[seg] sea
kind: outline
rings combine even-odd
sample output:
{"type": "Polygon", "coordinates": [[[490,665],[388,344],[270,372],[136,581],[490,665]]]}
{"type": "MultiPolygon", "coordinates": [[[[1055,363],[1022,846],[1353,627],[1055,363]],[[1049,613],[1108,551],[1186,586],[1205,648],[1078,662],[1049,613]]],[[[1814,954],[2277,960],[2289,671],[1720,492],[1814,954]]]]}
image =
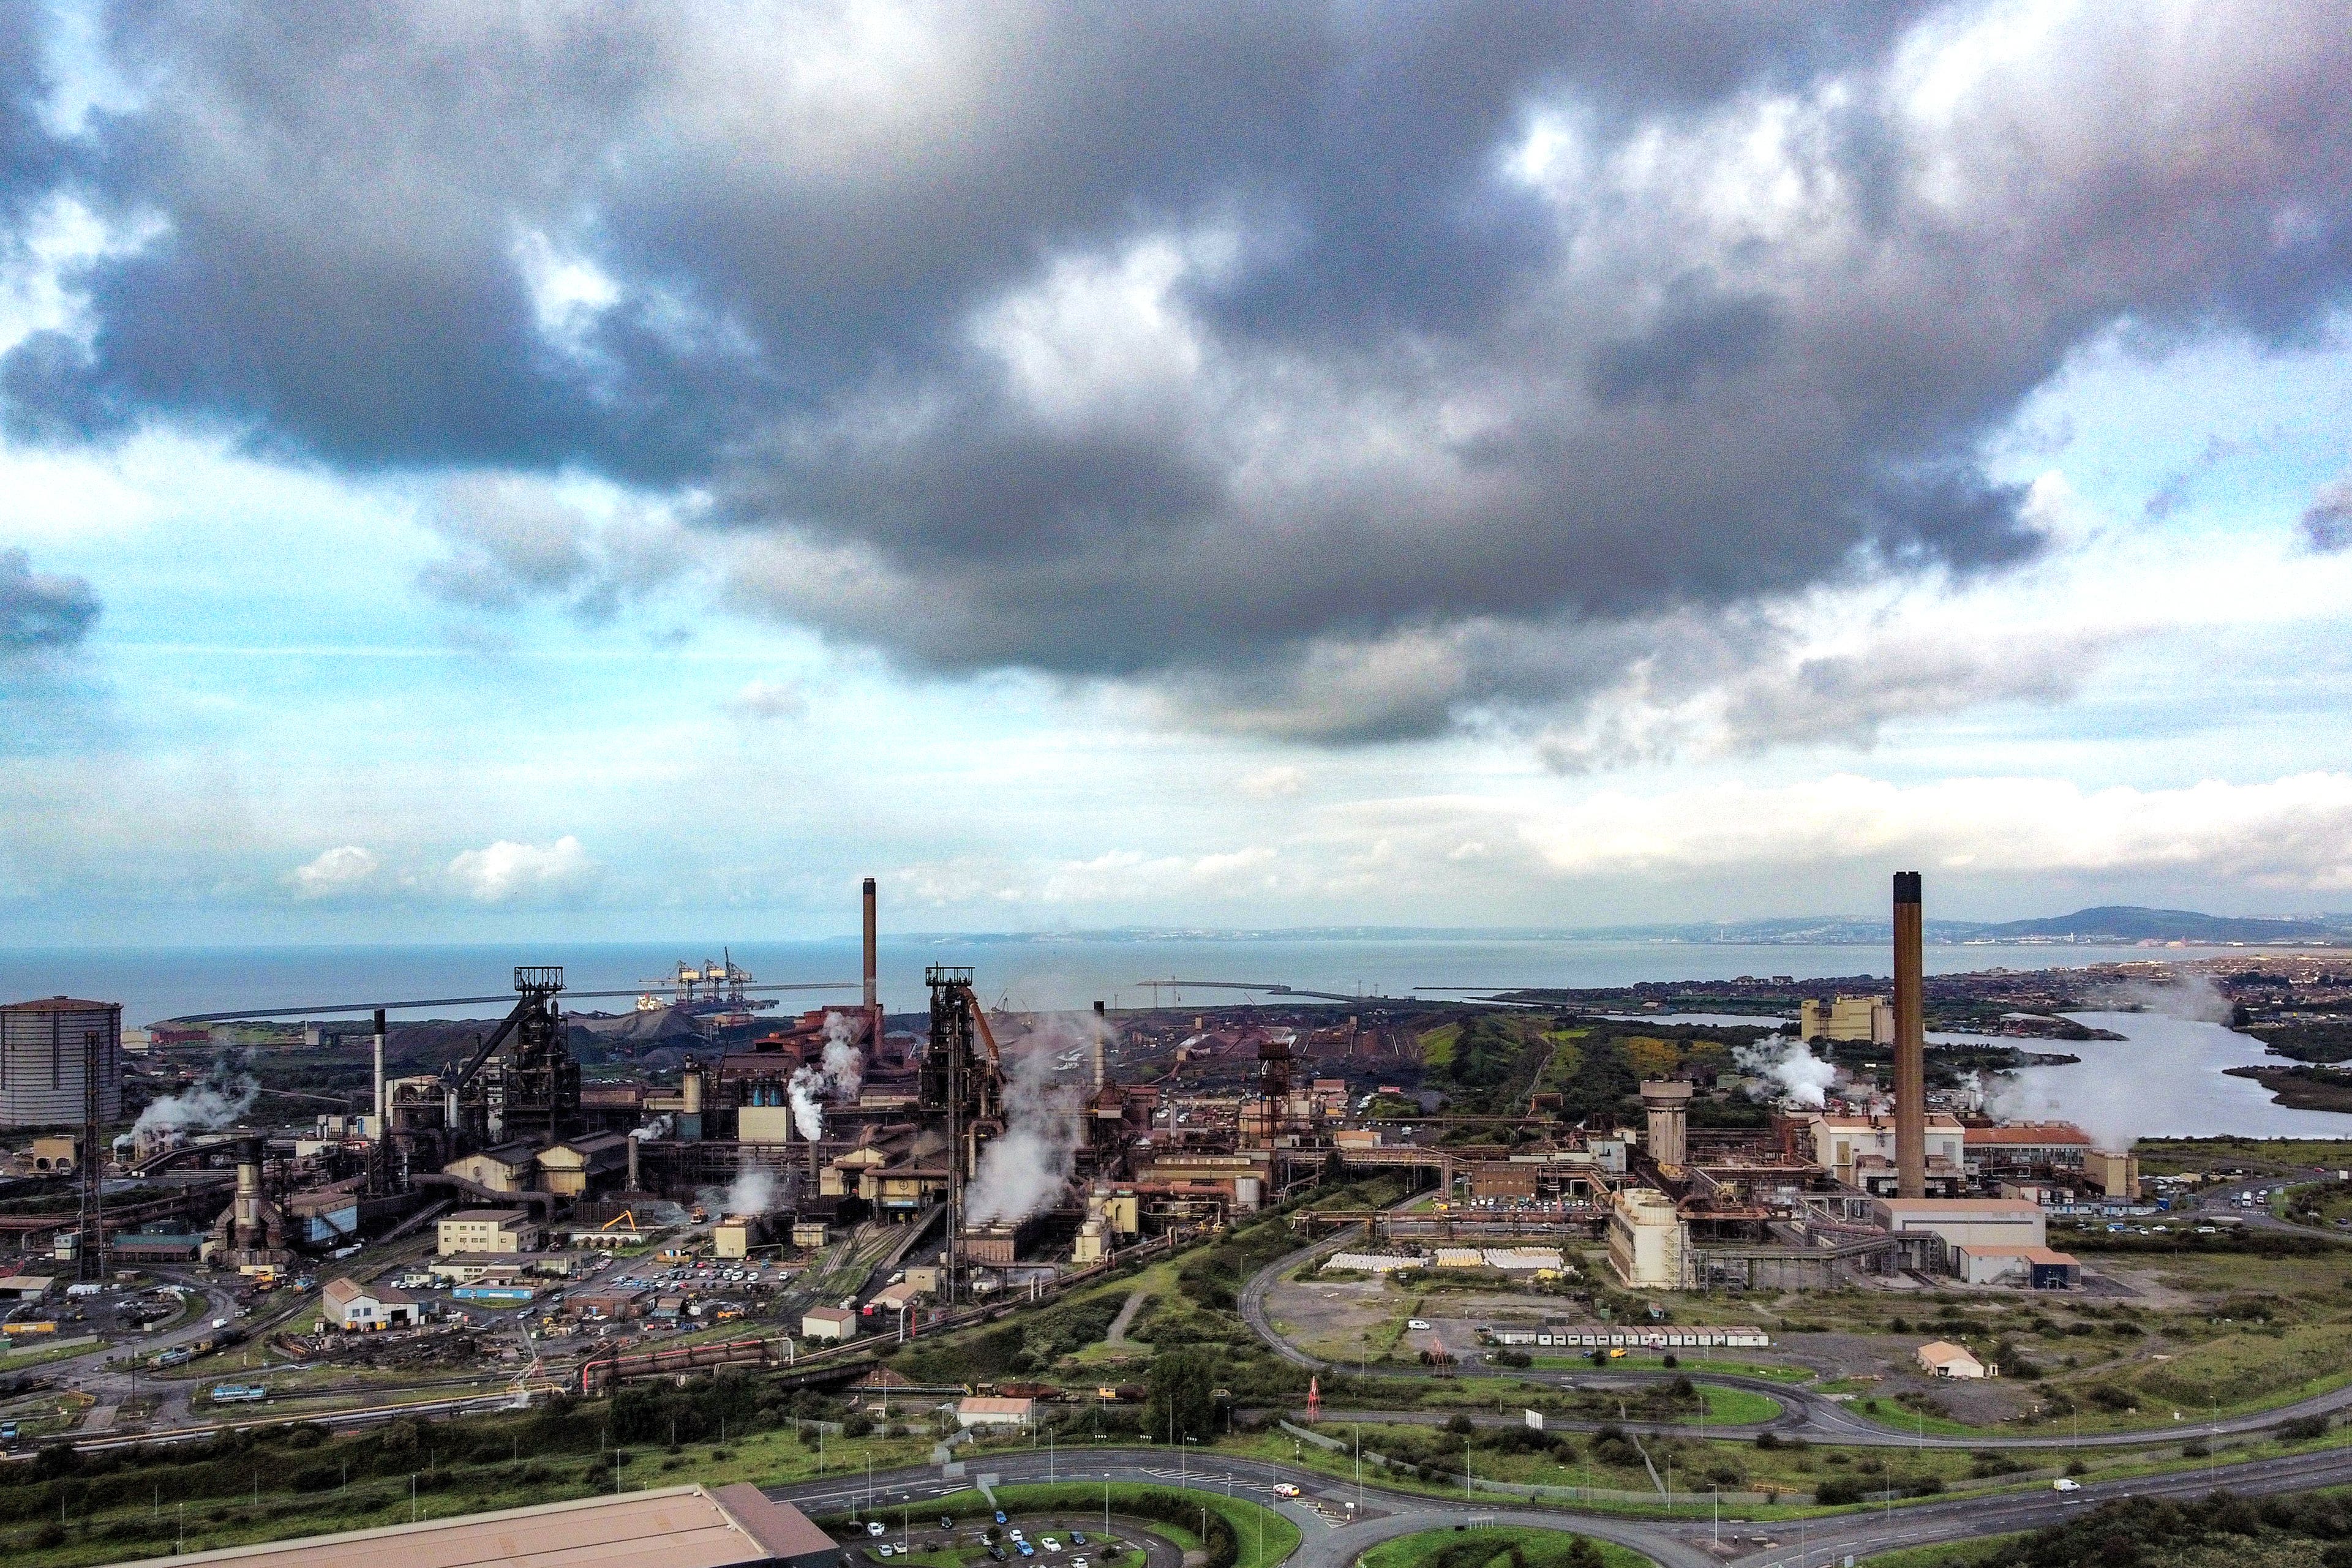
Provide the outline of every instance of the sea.
{"type": "MultiPolygon", "coordinates": [[[[1216,1005],[1307,992],[1366,1000],[1473,997],[1505,988],[1616,987],[1648,981],[1787,976],[1801,978],[1887,976],[1885,947],[1494,937],[1070,936],[945,936],[883,940],[878,960],[885,1007],[896,1014],[927,1008],[926,967],[971,966],[982,1001],[1020,1010],[1216,1005]]],[[[450,1019],[501,1016],[516,965],[562,964],[572,1010],[627,1011],[640,989],[666,995],[679,963],[735,962],[761,983],[810,988],[772,995],[781,1014],[856,995],[860,952],[856,938],[685,947],[676,943],[0,949],[0,1001],[64,993],[123,1003],[128,1026],[196,1014],[299,1009],[312,1014],[410,1001],[443,1001],[405,1015],[450,1019]]],[[[2281,1107],[2254,1082],[2227,1076],[2221,1069],[2263,1060],[2262,1042],[2212,1022],[2154,1011],[2080,1015],[2127,1040],[2049,1046],[2084,1058],[2080,1065],[2031,1068],[2005,1079],[1998,1108],[2011,1114],[2074,1119],[2103,1135],[2352,1136],[2352,1116],[2281,1107]]],[[[1930,946],[1923,955],[1929,972],[2045,967],[2242,954],[2242,948],[1930,946]]]]}

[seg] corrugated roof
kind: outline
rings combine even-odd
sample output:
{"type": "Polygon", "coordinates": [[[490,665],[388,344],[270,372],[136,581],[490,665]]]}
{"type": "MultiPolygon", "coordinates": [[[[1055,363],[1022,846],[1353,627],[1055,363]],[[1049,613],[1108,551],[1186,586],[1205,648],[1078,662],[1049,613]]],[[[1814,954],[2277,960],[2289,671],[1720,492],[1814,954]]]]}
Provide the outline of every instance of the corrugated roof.
{"type": "Polygon", "coordinates": [[[59,996],[0,1005],[0,1011],[19,1012],[71,1012],[119,1010],[121,1004],[59,996]]]}
{"type": "Polygon", "coordinates": [[[362,1560],[374,1568],[747,1568],[779,1559],[841,1549],[792,1506],[769,1500],[754,1487],[736,1484],[713,1494],[699,1487],[674,1488],[582,1500],[403,1526],[223,1549],[172,1558],[173,1564],[250,1563],[268,1568],[342,1568],[362,1560]]]}
{"type": "Polygon", "coordinates": [[[2017,1124],[1992,1127],[1967,1127],[1963,1141],[1969,1145],[2090,1145],[2093,1140],[2080,1128],[2068,1122],[2017,1124]]]}

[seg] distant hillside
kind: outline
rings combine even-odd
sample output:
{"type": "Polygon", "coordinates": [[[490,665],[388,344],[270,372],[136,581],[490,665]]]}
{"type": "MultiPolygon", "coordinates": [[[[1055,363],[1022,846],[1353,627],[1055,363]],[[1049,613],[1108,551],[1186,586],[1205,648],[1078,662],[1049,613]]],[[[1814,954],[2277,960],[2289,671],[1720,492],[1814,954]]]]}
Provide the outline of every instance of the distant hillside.
{"type": "MultiPolygon", "coordinates": [[[[1124,928],[1056,932],[910,934],[908,939],[947,944],[971,944],[1467,941],[1591,941],[1808,946],[1885,946],[1892,937],[1888,915],[1865,916],[1828,915],[1574,927],[1444,927],[1349,926],[1240,928],[1124,928]]],[[[2062,915],[1999,923],[1928,919],[1925,935],[1931,943],[2050,943],[2129,944],[2151,941],[2211,945],[2294,943],[2352,944],[2352,914],[2294,919],[2211,915],[2198,912],[2129,906],[2100,906],[2062,915]]]]}
{"type": "Polygon", "coordinates": [[[2209,944],[2297,942],[2339,940],[2352,935],[2352,925],[2342,917],[2292,919],[2211,915],[2197,912],[2128,906],[2100,906],[2063,915],[1982,925],[1963,940],[2024,941],[2180,941],[2209,944]]]}

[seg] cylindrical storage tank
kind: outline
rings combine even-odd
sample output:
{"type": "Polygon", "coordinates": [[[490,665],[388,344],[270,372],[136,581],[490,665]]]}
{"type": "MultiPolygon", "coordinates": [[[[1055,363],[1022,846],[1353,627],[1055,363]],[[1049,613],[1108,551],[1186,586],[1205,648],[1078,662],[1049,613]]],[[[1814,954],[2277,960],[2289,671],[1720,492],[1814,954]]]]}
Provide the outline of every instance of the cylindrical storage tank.
{"type": "Polygon", "coordinates": [[[121,1119],[121,1005],[60,997],[0,1006],[0,1128],[77,1124],[84,1122],[84,1070],[87,1036],[96,1033],[99,1044],[99,1112],[101,1124],[121,1119]]]}

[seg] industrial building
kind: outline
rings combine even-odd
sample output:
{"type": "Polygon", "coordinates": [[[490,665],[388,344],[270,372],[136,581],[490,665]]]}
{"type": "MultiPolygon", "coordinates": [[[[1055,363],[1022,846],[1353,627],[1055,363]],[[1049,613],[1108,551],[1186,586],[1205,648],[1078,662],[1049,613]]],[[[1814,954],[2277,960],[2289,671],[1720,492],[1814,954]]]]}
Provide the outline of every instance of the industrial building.
{"type": "Polygon", "coordinates": [[[173,1565],[220,1564],[241,1568],[342,1568],[362,1560],[379,1568],[851,1568],[855,1559],[791,1504],[772,1500],[748,1482],[711,1490],[697,1486],[654,1489],[398,1526],[239,1546],[173,1557],[173,1565]]]}
{"type": "Polygon", "coordinates": [[[1887,1045],[1895,1043],[1895,1009],[1885,997],[1838,995],[1825,1001],[1809,999],[1801,1002],[1797,1038],[1809,1041],[1887,1045]]]}
{"type": "Polygon", "coordinates": [[[541,1229],[526,1211],[519,1209],[469,1209],[441,1218],[436,1225],[437,1252],[443,1257],[491,1254],[514,1254],[536,1249],[541,1229]]]}
{"type": "Polygon", "coordinates": [[[97,1091],[96,1121],[103,1126],[121,1120],[121,1005],[58,996],[0,1006],[0,1128],[79,1126],[86,1121],[86,1084],[94,1078],[97,1091]]]}
{"type": "Polygon", "coordinates": [[[421,1305],[407,1293],[380,1283],[363,1285],[341,1278],[329,1281],[321,1292],[323,1318],[331,1327],[349,1332],[369,1332],[395,1327],[415,1326],[421,1319],[421,1305]]]}

